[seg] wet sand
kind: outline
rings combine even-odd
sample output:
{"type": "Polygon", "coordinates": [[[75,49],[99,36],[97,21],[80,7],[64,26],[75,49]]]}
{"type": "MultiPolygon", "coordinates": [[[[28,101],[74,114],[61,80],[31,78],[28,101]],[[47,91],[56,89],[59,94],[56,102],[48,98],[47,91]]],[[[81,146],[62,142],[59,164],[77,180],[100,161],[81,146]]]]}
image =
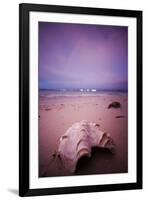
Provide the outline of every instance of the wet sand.
{"type": "Polygon", "coordinates": [[[68,98],[64,97],[49,98],[45,103],[40,100],[39,111],[39,177],[61,176],[72,175],[102,174],[113,173],[124,173],[128,172],[128,151],[127,153],[128,145],[128,137],[127,104],[127,95],[101,95],[103,96],[71,97],[68,98]],[[113,156],[109,151],[97,148],[92,149],[92,156],[89,158],[84,157],[79,160],[75,174],[68,173],[63,167],[59,159],[54,158],[53,155],[57,148],[57,142],[60,136],[64,134],[66,131],[73,123],[83,121],[81,120],[86,120],[90,122],[94,122],[100,124],[100,128],[104,131],[110,134],[115,143],[116,147],[116,152],[113,156]],[[117,101],[121,103],[122,107],[120,108],[112,108],[108,109],[108,105],[114,101],[117,101]]]}

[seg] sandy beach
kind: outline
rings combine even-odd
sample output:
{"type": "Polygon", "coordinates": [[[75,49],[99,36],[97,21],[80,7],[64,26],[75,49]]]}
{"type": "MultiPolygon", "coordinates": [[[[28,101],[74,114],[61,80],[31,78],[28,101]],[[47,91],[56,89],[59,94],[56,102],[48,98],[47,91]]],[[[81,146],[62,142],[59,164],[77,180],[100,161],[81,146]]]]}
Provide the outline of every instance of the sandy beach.
{"type": "Polygon", "coordinates": [[[98,95],[66,96],[57,96],[46,98],[40,95],[39,100],[39,177],[62,176],[69,175],[79,175],[96,174],[119,173],[124,173],[128,172],[128,146],[127,141],[128,143],[127,101],[127,94],[125,93],[109,94],[103,93],[102,95],[96,94],[98,95]],[[77,168],[74,174],[70,173],[64,169],[59,160],[54,160],[53,155],[57,148],[58,140],[66,131],[71,125],[82,120],[86,120],[90,122],[94,122],[99,124],[101,129],[102,130],[110,134],[110,135],[114,141],[116,147],[116,151],[114,155],[109,152],[110,151],[99,149],[93,149],[91,158],[84,157],[80,159],[77,165],[77,168]],[[114,101],[120,102],[122,108],[112,108],[108,109],[108,105],[114,101]]]}

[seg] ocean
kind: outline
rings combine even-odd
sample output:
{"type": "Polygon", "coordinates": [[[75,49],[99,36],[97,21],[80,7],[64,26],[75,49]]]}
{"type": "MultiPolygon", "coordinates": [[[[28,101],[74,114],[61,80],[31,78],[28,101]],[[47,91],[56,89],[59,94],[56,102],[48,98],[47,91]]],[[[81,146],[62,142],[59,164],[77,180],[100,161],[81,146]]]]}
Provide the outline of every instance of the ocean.
{"type": "Polygon", "coordinates": [[[120,96],[118,95],[124,96],[122,95],[127,95],[127,91],[123,90],[105,90],[89,89],[77,89],[79,90],[75,89],[71,90],[68,89],[54,90],[40,89],[39,92],[39,96],[42,100],[43,98],[48,99],[54,98],[61,97],[59,98],[63,97],[67,98],[74,97],[74,98],[81,97],[88,97],[92,96],[90,97],[107,96],[111,95],[113,96],[115,95],[118,96],[116,95],[120,96]]]}

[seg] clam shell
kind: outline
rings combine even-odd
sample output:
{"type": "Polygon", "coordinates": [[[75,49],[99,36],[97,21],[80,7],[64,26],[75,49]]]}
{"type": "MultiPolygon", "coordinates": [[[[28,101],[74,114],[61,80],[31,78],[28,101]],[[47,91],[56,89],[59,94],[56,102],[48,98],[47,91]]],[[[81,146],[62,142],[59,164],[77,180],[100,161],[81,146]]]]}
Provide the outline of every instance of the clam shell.
{"type": "Polygon", "coordinates": [[[87,156],[90,157],[91,155],[91,151],[92,147],[98,147],[105,148],[109,149],[113,154],[115,150],[115,146],[113,141],[109,134],[101,130],[98,124],[84,120],[83,121],[75,123],[67,130],[65,134],[60,137],[58,147],[57,153],[60,158],[63,165],[67,170],[73,173],[75,172],[77,163],[79,159],[83,156],[87,156]]]}

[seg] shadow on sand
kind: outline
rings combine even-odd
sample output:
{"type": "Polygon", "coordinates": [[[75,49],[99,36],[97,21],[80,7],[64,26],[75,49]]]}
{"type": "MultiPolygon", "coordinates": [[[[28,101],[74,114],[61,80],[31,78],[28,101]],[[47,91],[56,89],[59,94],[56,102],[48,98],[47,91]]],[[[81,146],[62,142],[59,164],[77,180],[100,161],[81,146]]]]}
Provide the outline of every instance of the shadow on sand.
{"type": "Polygon", "coordinates": [[[87,174],[85,175],[92,174],[98,174],[113,173],[112,169],[113,167],[113,160],[115,156],[109,150],[104,148],[95,147],[91,149],[93,150],[92,151],[91,156],[90,158],[86,156],[81,157],[77,164],[75,175],[80,175],[87,174]]]}

